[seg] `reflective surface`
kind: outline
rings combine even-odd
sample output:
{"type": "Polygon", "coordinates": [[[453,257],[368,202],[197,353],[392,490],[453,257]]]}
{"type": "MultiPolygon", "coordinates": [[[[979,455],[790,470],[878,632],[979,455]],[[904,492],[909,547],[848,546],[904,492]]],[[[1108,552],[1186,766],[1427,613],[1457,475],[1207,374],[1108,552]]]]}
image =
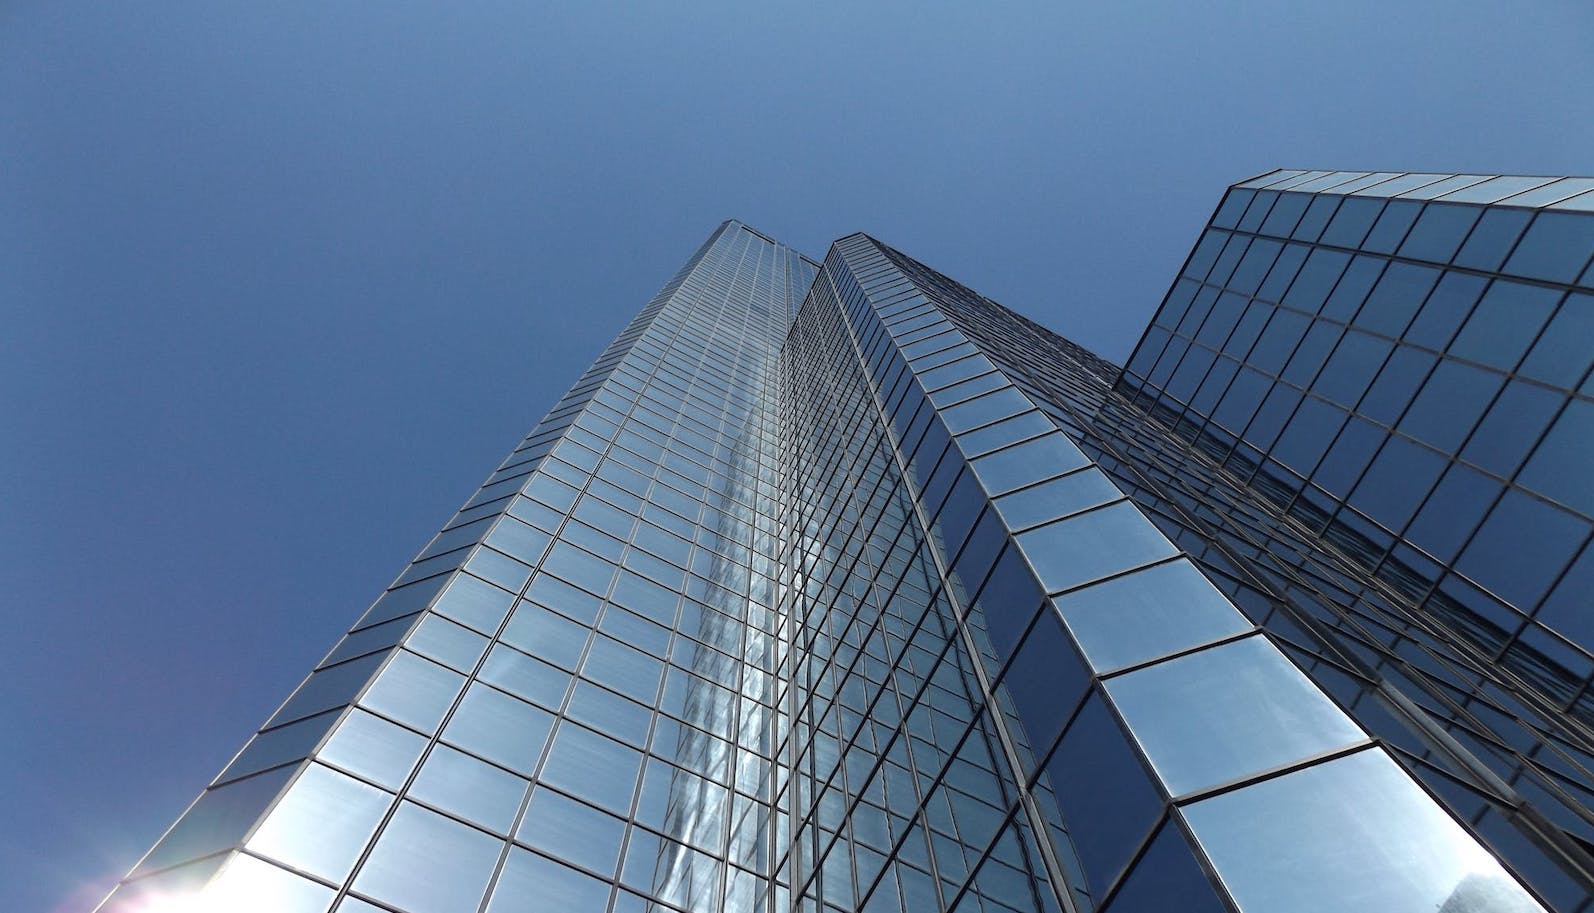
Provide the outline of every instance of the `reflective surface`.
{"type": "Polygon", "coordinates": [[[1576,203],[1594,184],[1485,176],[1280,172],[1227,194],[1125,372],[863,234],[836,241],[821,267],[736,222],[722,225],[397,579],[104,908],[159,890],[257,891],[293,913],[589,910],[610,913],[1076,912],[1181,909],[1587,910],[1586,738],[1576,713],[1594,659],[1581,654],[1589,508],[1580,490],[1586,350],[1565,341],[1584,328],[1590,237],[1576,203]]]}

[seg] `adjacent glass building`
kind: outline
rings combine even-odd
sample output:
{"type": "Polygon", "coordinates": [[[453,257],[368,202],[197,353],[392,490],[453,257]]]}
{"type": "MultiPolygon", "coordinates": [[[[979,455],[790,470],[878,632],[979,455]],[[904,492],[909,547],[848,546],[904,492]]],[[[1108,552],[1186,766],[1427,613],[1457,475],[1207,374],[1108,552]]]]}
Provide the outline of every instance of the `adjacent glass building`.
{"type": "Polygon", "coordinates": [[[1594,878],[1593,549],[1594,179],[1279,170],[1231,187],[1123,370],[862,233],[836,241],[821,265],[735,221],[720,227],[365,614],[100,908],[107,913],[533,913],[920,913],[1201,913],[1587,911],[1594,878]]]}

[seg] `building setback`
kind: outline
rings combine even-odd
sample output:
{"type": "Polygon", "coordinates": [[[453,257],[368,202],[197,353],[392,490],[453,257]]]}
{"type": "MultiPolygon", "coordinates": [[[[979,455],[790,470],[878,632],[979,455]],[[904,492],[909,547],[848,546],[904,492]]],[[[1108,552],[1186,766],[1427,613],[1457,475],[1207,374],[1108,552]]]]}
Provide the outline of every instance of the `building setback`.
{"type": "Polygon", "coordinates": [[[1230,187],[1124,370],[862,233],[837,240],[821,265],[733,220],[720,226],[395,581],[104,903],[103,913],[530,913],[536,911],[739,913],[1163,913],[1587,911],[1594,881],[1594,547],[1594,387],[1594,179],[1278,170],[1230,187]]]}

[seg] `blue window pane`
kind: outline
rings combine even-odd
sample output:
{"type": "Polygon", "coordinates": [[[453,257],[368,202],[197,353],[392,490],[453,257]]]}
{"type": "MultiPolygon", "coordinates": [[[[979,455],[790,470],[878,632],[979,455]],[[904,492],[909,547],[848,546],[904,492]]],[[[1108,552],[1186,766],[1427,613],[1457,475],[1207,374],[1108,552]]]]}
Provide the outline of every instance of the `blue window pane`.
{"type": "Polygon", "coordinates": [[[1113,718],[1098,695],[1086,703],[1045,765],[1045,772],[1039,784],[1054,792],[1064,830],[1051,835],[1059,845],[1059,856],[1080,858],[1088,890],[1098,897],[1125,867],[1132,853],[1146,837],[1162,812],[1162,800],[1113,718]]]}
{"type": "Polygon", "coordinates": [[[524,654],[501,643],[492,649],[479,674],[479,679],[523,698],[553,709],[559,709],[571,678],[570,674],[554,666],[524,654]]]}
{"type": "Polygon", "coordinates": [[[499,833],[507,833],[528,787],[527,780],[441,744],[428,757],[407,793],[408,797],[421,801],[499,833]]]}
{"type": "Polygon", "coordinates": [[[609,885],[579,871],[519,848],[512,848],[487,909],[487,913],[542,913],[549,910],[572,911],[600,911],[606,908],[610,891],[609,885]]]}
{"type": "Polygon", "coordinates": [[[1390,436],[1352,493],[1348,503],[1392,531],[1399,531],[1404,527],[1445,468],[1444,458],[1430,450],[1403,438],[1390,436]]]}
{"type": "Polygon", "coordinates": [[[1008,387],[947,409],[942,416],[949,430],[955,435],[967,430],[1031,409],[1029,401],[1016,388],[1008,387]]]}
{"type": "Polygon", "coordinates": [[[1276,201],[1259,229],[1259,233],[1283,237],[1288,237],[1314,198],[1312,195],[1300,193],[1283,193],[1276,201]]]}
{"type": "Polygon", "coordinates": [[[1185,559],[1151,567],[1057,597],[1054,603],[1097,672],[1107,672],[1248,630],[1249,622],[1185,559]]]}
{"type": "Polygon", "coordinates": [[[566,723],[561,727],[542,773],[543,781],[622,815],[629,809],[641,761],[641,755],[633,749],[583,728],[566,723]]]}
{"type": "Polygon", "coordinates": [[[460,674],[409,652],[399,651],[360,700],[360,705],[424,732],[433,732],[459,693],[465,680],[460,674]]]}
{"type": "Polygon", "coordinates": [[[1435,491],[1406,532],[1406,536],[1415,544],[1441,561],[1450,561],[1493,503],[1501,488],[1501,484],[1458,462],[1448,468],[1435,491]]]}
{"type": "Polygon", "coordinates": [[[1315,313],[1320,310],[1351,258],[1349,254],[1323,249],[1315,249],[1309,256],[1284,297],[1283,303],[1308,313],[1315,313]]]}
{"type": "Polygon", "coordinates": [[[1393,200],[1388,203],[1362,245],[1363,249],[1381,253],[1393,253],[1400,244],[1416,218],[1421,208],[1421,204],[1411,201],[1393,200]]]}
{"type": "Polygon", "coordinates": [[[309,765],[249,840],[248,849],[336,883],[349,874],[394,796],[323,766],[309,765]]]}
{"type": "Polygon", "coordinates": [[[1384,206],[1384,201],[1372,198],[1346,198],[1321,238],[1321,243],[1344,247],[1359,247],[1384,206]]]}
{"type": "Polygon", "coordinates": [[[1092,511],[1020,534],[1018,541],[1048,592],[1058,592],[1103,576],[1174,555],[1177,550],[1138,509],[1126,502],[1092,511]]]}
{"type": "Polygon", "coordinates": [[[1356,410],[1363,416],[1391,427],[1406,408],[1414,394],[1426,378],[1437,360],[1434,355],[1406,346],[1398,346],[1384,365],[1356,410]]]}
{"type": "Polygon", "coordinates": [[[1566,298],[1520,368],[1522,374],[1566,388],[1576,387],[1594,362],[1594,348],[1586,342],[1594,336],[1594,296],[1575,292],[1566,298]]]}
{"type": "Polygon", "coordinates": [[[354,890],[412,913],[453,913],[476,908],[485,892],[503,843],[490,835],[409,803],[402,803],[378,839],[354,883],[354,890]]]}
{"type": "Polygon", "coordinates": [[[1292,233],[1293,238],[1308,242],[1316,242],[1337,209],[1342,198],[1330,195],[1317,195],[1292,233]]]}
{"type": "Polygon", "coordinates": [[[1400,337],[1439,279],[1439,271],[1423,266],[1396,262],[1390,264],[1354,320],[1356,326],[1392,337],[1400,337]]]}
{"type": "Polygon", "coordinates": [[[425,737],[363,711],[354,710],[340,725],[318,754],[319,759],[359,775],[388,788],[397,790],[409,776],[426,745],[425,737]]]}
{"type": "Polygon", "coordinates": [[[407,648],[459,671],[470,673],[486,648],[487,639],[462,626],[436,615],[427,615],[405,641],[407,648]]]}
{"type": "Polygon", "coordinates": [[[1094,468],[1072,474],[999,498],[995,503],[1002,517],[1011,529],[1018,530],[1121,498],[1123,494],[1099,471],[1094,468]]]}
{"type": "Polygon", "coordinates": [[[1358,255],[1347,268],[1320,311],[1321,315],[1338,321],[1349,321],[1362,305],[1369,292],[1380,277],[1387,264],[1382,258],[1358,255]]]}
{"type": "Polygon", "coordinates": [[[546,741],[553,719],[550,713],[478,683],[472,685],[443,731],[443,738],[455,745],[486,759],[526,774],[532,771],[546,741]]]}
{"type": "Polygon", "coordinates": [[[625,827],[625,821],[546,789],[538,789],[517,834],[517,838],[549,854],[611,877],[618,863],[621,840],[625,827]]]}
{"type": "Polygon", "coordinates": [[[514,599],[513,595],[498,587],[467,575],[458,575],[434,606],[434,611],[479,631],[490,634],[496,632],[514,599]]]}
{"type": "Polygon", "coordinates": [[[1363,740],[1364,734],[1264,637],[1254,636],[1173,659],[1107,680],[1105,687],[1171,793],[1180,796],[1363,740]]]}
{"type": "Polygon", "coordinates": [[[208,790],[183,816],[134,871],[140,874],[235,846],[295,772],[295,768],[285,767],[208,790]]]}
{"type": "Polygon", "coordinates": [[[1446,272],[1403,337],[1406,341],[1440,351],[1444,350],[1481,295],[1487,282],[1483,277],[1455,272],[1446,272]]]}
{"type": "Polygon", "coordinates": [[[1588,523],[1516,490],[1509,490],[1492,511],[1458,561],[1457,568],[1499,596],[1524,609],[1535,605],[1572,557],[1589,530],[1588,523]]]}
{"type": "Polygon", "coordinates": [[[1447,359],[1440,362],[1400,422],[1399,429],[1443,451],[1451,454],[1456,451],[1504,382],[1503,377],[1469,365],[1447,359]]]}
{"type": "Polygon", "coordinates": [[[1527,452],[1559,410],[1565,397],[1539,386],[1514,379],[1508,383],[1467,443],[1461,457],[1499,476],[1510,479],[1527,452]]]}
{"type": "Polygon", "coordinates": [[[1085,466],[1089,461],[1064,435],[1057,433],[1034,439],[974,460],[972,464],[974,471],[990,494],[996,495],[1085,466]]]}
{"type": "Polygon", "coordinates": [[[1368,750],[1195,803],[1184,812],[1198,840],[1243,913],[1342,913],[1347,910],[1388,911],[1486,910],[1513,913],[1535,913],[1542,910],[1495,860],[1380,750],[1368,750]]]}
{"type": "Polygon", "coordinates": [[[1399,249],[1400,256],[1448,264],[1483,211],[1480,207],[1445,203],[1430,203],[1425,208],[1399,249]]]}
{"type": "Polygon", "coordinates": [[[1552,289],[1502,280],[1493,283],[1480,300],[1450,348],[1450,353],[1506,371],[1512,370],[1521,359],[1554,309],[1562,293],[1552,289]]]}
{"type": "Polygon", "coordinates": [[[1487,209],[1453,260],[1458,265],[1492,272],[1498,270],[1531,216],[1532,211],[1509,209],[1487,209]]]}
{"type": "Polygon", "coordinates": [[[576,666],[590,632],[588,629],[548,609],[523,601],[516,609],[502,635],[502,641],[561,667],[572,669],[576,666]]]}
{"type": "Polygon", "coordinates": [[[1041,752],[1047,748],[1085,692],[1090,680],[1057,617],[1048,610],[1043,609],[1001,680],[1001,687],[1014,704],[1032,748],[1041,752]]]}
{"type": "Polygon", "coordinates": [[[1354,408],[1394,347],[1391,343],[1360,332],[1347,332],[1330,356],[1314,386],[1315,391],[1326,398],[1347,408],[1354,408]]]}
{"type": "Polygon", "coordinates": [[[1567,406],[1522,470],[1521,483],[1587,515],[1594,515],[1594,472],[1590,471],[1589,455],[1594,452],[1594,404],[1575,398],[1567,406]]]}
{"type": "Polygon", "coordinates": [[[1286,244],[1256,295],[1266,301],[1277,302],[1296,277],[1311,250],[1307,245],[1293,244],[1286,244]]]}
{"type": "Polygon", "coordinates": [[[1178,910],[1182,913],[1224,913],[1229,909],[1218,897],[1212,884],[1177,824],[1164,825],[1142,858],[1129,873],[1103,913],[1153,913],[1178,910]]]}
{"type": "Polygon", "coordinates": [[[1570,284],[1576,280],[1594,252],[1594,214],[1540,212],[1523,236],[1504,267],[1504,272],[1570,284]]]}

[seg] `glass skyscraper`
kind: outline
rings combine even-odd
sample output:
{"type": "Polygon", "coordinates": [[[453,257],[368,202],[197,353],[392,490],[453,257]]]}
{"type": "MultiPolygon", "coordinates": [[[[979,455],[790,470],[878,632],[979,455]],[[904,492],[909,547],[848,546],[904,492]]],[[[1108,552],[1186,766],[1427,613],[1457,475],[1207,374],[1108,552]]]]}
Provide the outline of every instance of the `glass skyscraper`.
{"type": "Polygon", "coordinates": [[[100,908],[107,913],[531,913],[537,911],[736,913],[1163,913],[1587,911],[1594,881],[1593,547],[1594,179],[1278,170],[1230,188],[1123,370],[862,233],[837,240],[821,265],[735,221],[723,223],[366,613],[100,908]]]}

